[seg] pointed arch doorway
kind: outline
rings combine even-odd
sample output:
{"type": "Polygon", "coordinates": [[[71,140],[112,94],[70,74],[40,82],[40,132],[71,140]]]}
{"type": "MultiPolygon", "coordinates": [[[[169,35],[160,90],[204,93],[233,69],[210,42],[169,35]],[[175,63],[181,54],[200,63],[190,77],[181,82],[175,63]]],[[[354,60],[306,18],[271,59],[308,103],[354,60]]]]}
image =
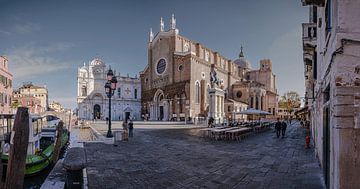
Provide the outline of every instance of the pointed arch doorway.
{"type": "Polygon", "coordinates": [[[161,90],[159,90],[155,93],[154,98],[152,105],[153,105],[151,110],[152,120],[167,121],[169,118],[168,114],[169,110],[169,104],[167,100],[164,95],[163,91],[161,90]]]}

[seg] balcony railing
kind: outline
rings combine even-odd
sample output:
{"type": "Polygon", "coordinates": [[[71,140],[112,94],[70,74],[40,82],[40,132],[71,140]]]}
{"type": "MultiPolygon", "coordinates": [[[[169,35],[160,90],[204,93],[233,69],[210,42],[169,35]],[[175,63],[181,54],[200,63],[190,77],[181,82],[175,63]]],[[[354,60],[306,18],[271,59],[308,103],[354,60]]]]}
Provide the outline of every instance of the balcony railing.
{"type": "Polygon", "coordinates": [[[311,47],[315,47],[316,45],[317,28],[316,23],[304,23],[302,24],[303,32],[303,45],[304,51],[307,48],[311,47]]]}
{"type": "Polygon", "coordinates": [[[316,23],[304,23],[302,24],[303,34],[303,39],[307,38],[311,39],[315,39],[316,41],[317,31],[317,27],[316,23]]]}

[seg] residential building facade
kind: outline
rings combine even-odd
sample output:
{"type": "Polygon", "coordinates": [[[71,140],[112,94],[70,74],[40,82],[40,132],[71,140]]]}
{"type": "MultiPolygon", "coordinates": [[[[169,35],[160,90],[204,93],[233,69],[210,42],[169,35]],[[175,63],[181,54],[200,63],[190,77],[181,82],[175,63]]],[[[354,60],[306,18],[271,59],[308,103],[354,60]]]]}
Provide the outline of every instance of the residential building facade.
{"type": "MultiPolygon", "coordinates": [[[[14,103],[19,102],[28,102],[31,98],[27,98],[29,97],[33,97],[39,100],[40,100],[41,111],[39,112],[43,112],[48,110],[48,88],[47,90],[46,86],[39,86],[32,84],[34,83],[28,82],[30,83],[25,83],[19,88],[13,91],[13,101],[14,103]],[[27,100],[21,100],[22,98],[26,98],[27,100]]],[[[36,104],[34,100],[30,100],[31,101],[35,103],[32,103],[34,106],[38,106],[38,104],[37,102],[36,104]]],[[[38,107],[34,107],[34,109],[38,110],[38,107]]]]}
{"type": "Polygon", "coordinates": [[[287,108],[279,107],[278,108],[278,117],[281,119],[289,120],[290,119],[295,119],[296,117],[295,112],[299,110],[301,108],[295,108],[291,111],[290,112],[287,108]]]}
{"type": "MultiPolygon", "coordinates": [[[[107,81],[106,76],[108,69],[105,63],[100,58],[94,58],[88,65],[78,68],[77,85],[77,94],[78,116],[81,119],[90,120],[99,119],[104,120],[108,117],[109,103],[109,99],[106,94],[104,86],[107,81]]],[[[118,73],[117,78],[117,87],[112,98],[111,107],[112,112],[111,113],[112,120],[126,120],[124,119],[140,120],[141,116],[140,112],[141,108],[141,89],[140,80],[138,77],[122,76],[118,73]]]]}
{"type": "Polygon", "coordinates": [[[313,71],[317,69],[317,53],[316,49],[317,43],[317,18],[318,20],[317,12],[317,6],[309,6],[309,23],[302,23],[302,30],[303,52],[304,69],[305,85],[305,92],[304,107],[305,117],[306,121],[311,119],[312,106],[314,99],[314,93],[315,81],[317,78],[317,72],[313,71]]]}
{"type": "Polygon", "coordinates": [[[11,106],[11,98],[13,90],[12,85],[13,77],[11,73],[9,72],[8,61],[7,57],[3,56],[0,56],[0,114],[10,114],[12,113],[11,106]]]}
{"type": "Polygon", "coordinates": [[[356,0],[302,0],[303,5],[310,5],[310,23],[303,24],[304,57],[305,67],[310,69],[305,69],[307,106],[309,107],[309,116],[311,124],[313,138],[316,151],[316,155],[319,159],[324,173],[324,178],[327,188],[335,189],[340,188],[358,188],[360,185],[360,179],[358,179],[360,171],[360,69],[360,1],[356,0]]]}
{"type": "Polygon", "coordinates": [[[27,107],[30,114],[39,114],[44,111],[44,109],[41,105],[41,100],[33,96],[22,96],[20,97],[17,96],[13,97],[12,103],[14,107],[14,108],[19,107],[27,107]]]}
{"type": "Polygon", "coordinates": [[[65,110],[63,106],[58,102],[52,101],[49,105],[49,109],[57,112],[65,112],[65,110]]]}

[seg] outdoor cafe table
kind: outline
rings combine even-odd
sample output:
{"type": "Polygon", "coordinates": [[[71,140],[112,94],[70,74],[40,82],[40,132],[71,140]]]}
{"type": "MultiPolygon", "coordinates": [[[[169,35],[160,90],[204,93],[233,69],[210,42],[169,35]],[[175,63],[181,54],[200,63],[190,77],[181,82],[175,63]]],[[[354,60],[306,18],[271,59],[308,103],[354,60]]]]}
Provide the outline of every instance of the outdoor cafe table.
{"type": "Polygon", "coordinates": [[[202,128],[204,129],[200,129],[200,133],[201,131],[204,138],[206,135],[206,137],[209,136],[211,130],[215,129],[213,128],[202,128]]]}
{"type": "Polygon", "coordinates": [[[215,129],[209,131],[213,134],[212,135],[216,140],[220,138],[220,135],[225,133],[227,131],[233,130],[238,128],[236,127],[232,127],[228,128],[224,128],[220,129],[215,128],[215,129]]]}
{"type": "Polygon", "coordinates": [[[235,130],[230,130],[225,132],[227,138],[230,139],[230,138],[233,139],[236,137],[234,136],[238,134],[245,133],[247,131],[253,130],[250,128],[242,127],[244,128],[233,129],[235,130]]]}

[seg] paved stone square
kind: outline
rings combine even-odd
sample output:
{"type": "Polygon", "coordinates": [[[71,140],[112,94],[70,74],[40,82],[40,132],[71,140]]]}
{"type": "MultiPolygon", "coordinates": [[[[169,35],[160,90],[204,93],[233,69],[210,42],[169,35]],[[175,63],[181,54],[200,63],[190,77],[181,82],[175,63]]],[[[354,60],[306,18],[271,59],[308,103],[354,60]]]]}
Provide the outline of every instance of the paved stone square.
{"type": "Polygon", "coordinates": [[[145,129],[135,128],[134,138],[130,138],[130,142],[120,142],[117,146],[100,143],[85,143],[88,163],[87,171],[89,188],[173,188],[272,188],[277,189],[282,188],[287,189],[296,188],[319,189],[324,188],[321,170],[312,150],[304,149],[305,135],[298,122],[288,127],[287,136],[283,139],[276,138],[272,130],[252,135],[242,141],[213,141],[196,136],[198,128],[187,129],[171,127],[167,129],[145,129]]]}

